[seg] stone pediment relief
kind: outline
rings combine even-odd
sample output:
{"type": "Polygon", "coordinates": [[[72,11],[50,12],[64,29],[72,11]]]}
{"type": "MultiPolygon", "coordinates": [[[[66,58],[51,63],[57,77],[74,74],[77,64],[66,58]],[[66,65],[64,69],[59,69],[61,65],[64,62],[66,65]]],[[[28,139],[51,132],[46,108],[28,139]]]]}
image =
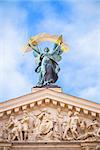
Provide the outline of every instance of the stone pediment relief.
{"type": "Polygon", "coordinates": [[[99,104],[98,104],[81,99],[68,95],[65,94],[60,91],[54,91],[49,89],[45,89],[47,90],[34,91],[30,94],[14,99],[1,103],[0,108],[1,115],[0,116],[0,141],[15,142],[48,142],[84,142],[93,141],[100,142],[100,129],[99,108],[99,104]]]}
{"type": "Polygon", "coordinates": [[[1,141],[9,141],[7,142],[16,141],[29,141],[33,142],[48,141],[54,141],[52,142],[63,141],[100,141],[100,123],[99,118],[97,118],[87,115],[83,115],[82,112],[78,112],[75,110],[70,110],[56,106],[52,105],[51,106],[45,105],[41,105],[43,106],[35,106],[34,108],[25,110],[16,114],[11,114],[8,118],[4,118],[0,124],[0,137],[1,141]]]}

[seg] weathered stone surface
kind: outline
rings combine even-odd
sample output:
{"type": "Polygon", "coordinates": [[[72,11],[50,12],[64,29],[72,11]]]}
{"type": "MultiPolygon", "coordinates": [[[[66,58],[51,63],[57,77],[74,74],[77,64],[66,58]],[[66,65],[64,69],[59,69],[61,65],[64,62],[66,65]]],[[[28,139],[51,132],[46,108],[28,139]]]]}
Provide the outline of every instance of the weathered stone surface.
{"type": "Polygon", "coordinates": [[[14,99],[5,102],[0,104],[0,113],[4,115],[0,115],[0,148],[4,150],[12,148],[12,150],[27,150],[25,149],[34,150],[47,150],[51,150],[56,148],[56,150],[99,150],[100,146],[99,147],[100,139],[100,120],[99,116],[100,112],[100,105],[95,103],[65,94],[58,88],[54,89],[42,88],[44,89],[34,88],[30,94],[14,99]]]}

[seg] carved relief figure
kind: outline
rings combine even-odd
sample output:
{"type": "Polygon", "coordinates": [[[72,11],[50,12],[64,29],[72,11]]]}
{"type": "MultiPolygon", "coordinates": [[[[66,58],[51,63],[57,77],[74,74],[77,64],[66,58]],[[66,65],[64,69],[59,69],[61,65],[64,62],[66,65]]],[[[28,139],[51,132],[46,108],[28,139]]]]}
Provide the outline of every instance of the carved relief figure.
{"type": "Polygon", "coordinates": [[[63,116],[61,108],[58,108],[57,110],[57,114],[56,118],[58,126],[59,134],[61,140],[62,138],[62,128],[63,116]]]}
{"type": "Polygon", "coordinates": [[[66,120],[64,120],[62,128],[63,132],[62,139],[65,140],[70,140],[70,138],[68,132],[69,131],[71,131],[71,126],[72,112],[70,111],[69,110],[66,120]]]}
{"type": "Polygon", "coordinates": [[[17,138],[19,141],[23,139],[22,136],[22,126],[20,122],[16,119],[14,121],[14,126],[12,130],[12,134],[13,134],[12,140],[15,140],[17,138]]]}
{"type": "Polygon", "coordinates": [[[8,122],[6,128],[7,126],[8,136],[8,140],[16,140],[14,139],[22,140],[22,126],[20,122],[16,119],[15,120],[14,116],[10,116],[10,118],[8,122]]]}
{"type": "Polygon", "coordinates": [[[58,123],[55,119],[53,122],[53,136],[54,140],[58,140],[57,141],[61,140],[61,132],[59,128],[59,121],[58,123]]]}
{"type": "Polygon", "coordinates": [[[98,120],[93,120],[87,127],[87,129],[85,133],[78,138],[78,139],[83,140],[88,140],[88,138],[91,138],[93,140],[94,138],[98,138],[96,139],[100,138],[100,134],[98,134],[100,131],[100,126],[98,122],[96,121],[98,120]]]}
{"type": "Polygon", "coordinates": [[[2,130],[0,133],[0,140],[5,139],[3,140],[13,141],[17,140],[18,141],[23,141],[21,140],[27,141],[25,140],[32,141],[52,141],[52,140],[56,141],[60,141],[65,140],[63,141],[72,140],[100,140],[100,125],[98,121],[96,119],[91,121],[86,119],[84,120],[80,117],[78,112],[75,112],[69,111],[66,114],[61,111],[61,109],[57,109],[54,116],[49,110],[45,109],[43,109],[37,113],[37,112],[33,114],[25,111],[21,118],[19,119],[15,118],[12,114],[10,117],[7,123],[1,128],[2,130]]]}
{"type": "Polygon", "coordinates": [[[77,112],[75,112],[73,116],[71,118],[70,126],[72,135],[75,140],[78,136],[78,129],[80,122],[79,115],[78,117],[79,113],[77,112]]]}
{"type": "Polygon", "coordinates": [[[38,136],[39,136],[40,133],[39,132],[40,120],[37,116],[37,115],[30,114],[29,117],[29,127],[28,140],[31,141],[36,141],[38,136]]]}
{"type": "Polygon", "coordinates": [[[62,128],[61,130],[63,116],[60,108],[58,108],[56,113],[53,117],[53,139],[57,141],[61,140],[62,134],[62,128]]]}
{"type": "Polygon", "coordinates": [[[51,119],[51,115],[47,110],[43,110],[38,116],[38,118],[39,118],[41,122],[38,129],[39,131],[40,136],[43,136],[47,138],[50,138],[53,131],[52,132],[53,128],[53,123],[51,119]]]}
{"type": "Polygon", "coordinates": [[[100,138],[100,125],[99,128],[96,129],[96,136],[99,140],[100,138]]]}
{"type": "Polygon", "coordinates": [[[7,136],[5,128],[2,124],[0,127],[0,141],[4,141],[7,140],[7,136]]]}
{"type": "Polygon", "coordinates": [[[23,127],[24,137],[23,139],[26,140],[28,138],[29,126],[29,117],[27,112],[24,112],[24,115],[21,121],[23,127]]]}

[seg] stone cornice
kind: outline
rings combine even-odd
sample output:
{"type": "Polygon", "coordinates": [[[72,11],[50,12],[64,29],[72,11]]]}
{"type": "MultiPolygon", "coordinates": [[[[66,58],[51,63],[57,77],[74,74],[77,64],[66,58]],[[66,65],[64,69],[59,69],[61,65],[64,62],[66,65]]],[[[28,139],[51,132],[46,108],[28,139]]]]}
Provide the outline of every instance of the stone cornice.
{"type": "Polygon", "coordinates": [[[73,107],[77,110],[75,111],[80,111],[80,109],[82,109],[84,113],[88,114],[88,112],[89,110],[94,117],[96,114],[100,114],[100,104],[97,104],[93,102],[83,99],[73,96],[69,95],[59,91],[56,91],[52,89],[46,88],[41,89],[43,88],[41,88],[38,92],[38,90],[35,92],[30,93],[26,95],[16,98],[6,101],[0,104],[0,112],[1,116],[0,114],[1,117],[4,112],[9,112],[6,114],[10,114],[13,109],[14,111],[15,107],[18,111],[18,109],[16,108],[23,107],[23,109],[26,109],[28,104],[29,105],[31,106],[29,107],[34,107],[35,104],[40,105],[41,105],[43,101],[45,103],[50,101],[51,102],[55,105],[60,105],[62,107],[68,107],[69,109],[73,109],[73,107]]]}

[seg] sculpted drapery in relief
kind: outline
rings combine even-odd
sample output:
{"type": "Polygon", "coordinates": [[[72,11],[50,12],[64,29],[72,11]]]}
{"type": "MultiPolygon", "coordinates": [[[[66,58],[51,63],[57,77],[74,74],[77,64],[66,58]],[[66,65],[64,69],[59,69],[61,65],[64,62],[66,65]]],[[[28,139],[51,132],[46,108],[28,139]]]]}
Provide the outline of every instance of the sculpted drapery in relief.
{"type": "Polygon", "coordinates": [[[93,121],[88,125],[87,126],[84,134],[80,135],[78,138],[78,139],[83,140],[88,139],[92,140],[95,139],[93,140],[98,139],[100,140],[100,125],[97,121],[96,118],[95,120],[91,120],[93,121]]]}
{"type": "Polygon", "coordinates": [[[72,119],[71,121],[72,113],[73,112],[69,111],[67,116],[66,119],[63,120],[62,128],[63,132],[62,138],[64,139],[62,140],[70,140],[70,137],[68,132],[72,131],[71,130],[71,123],[72,119]]]}
{"type": "Polygon", "coordinates": [[[62,140],[62,125],[63,117],[62,112],[60,108],[59,109],[58,107],[57,112],[53,119],[53,136],[54,140],[58,140],[56,141],[62,140]]]}
{"type": "Polygon", "coordinates": [[[0,142],[8,140],[7,139],[8,135],[7,135],[5,126],[1,125],[0,128],[0,142]]]}
{"type": "Polygon", "coordinates": [[[8,140],[13,140],[11,141],[16,140],[22,140],[22,126],[21,122],[14,117],[15,116],[10,116],[10,118],[7,124],[6,125],[6,132],[8,132],[8,140]]]}
{"type": "Polygon", "coordinates": [[[30,141],[58,141],[79,140],[100,140],[100,124],[96,119],[94,120],[87,121],[86,119],[82,119],[81,114],[80,114],[77,112],[68,111],[67,113],[63,113],[60,109],[57,109],[55,114],[51,113],[53,112],[47,109],[43,109],[36,113],[24,112],[21,118],[20,119],[16,118],[12,115],[10,117],[8,121],[5,126],[6,127],[3,127],[0,137],[0,139],[4,139],[10,141],[27,141],[25,140],[30,141]]]}
{"type": "Polygon", "coordinates": [[[78,130],[80,122],[79,115],[78,117],[79,113],[77,112],[75,112],[73,116],[71,118],[70,126],[72,135],[74,139],[78,139],[77,138],[79,134],[78,135],[78,130]]]}
{"type": "Polygon", "coordinates": [[[41,138],[40,139],[44,138],[45,139],[46,138],[47,139],[51,137],[53,130],[53,124],[52,117],[50,113],[51,112],[49,112],[45,109],[41,111],[40,114],[37,115],[37,116],[40,121],[39,125],[38,126],[38,133],[37,137],[41,138]]]}
{"type": "Polygon", "coordinates": [[[25,141],[28,137],[29,127],[29,117],[27,112],[24,112],[24,113],[23,117],[21,121],[22,125],[23,129],[22,127],[23,135],[24,135],[23,138],[25,141]]]}

